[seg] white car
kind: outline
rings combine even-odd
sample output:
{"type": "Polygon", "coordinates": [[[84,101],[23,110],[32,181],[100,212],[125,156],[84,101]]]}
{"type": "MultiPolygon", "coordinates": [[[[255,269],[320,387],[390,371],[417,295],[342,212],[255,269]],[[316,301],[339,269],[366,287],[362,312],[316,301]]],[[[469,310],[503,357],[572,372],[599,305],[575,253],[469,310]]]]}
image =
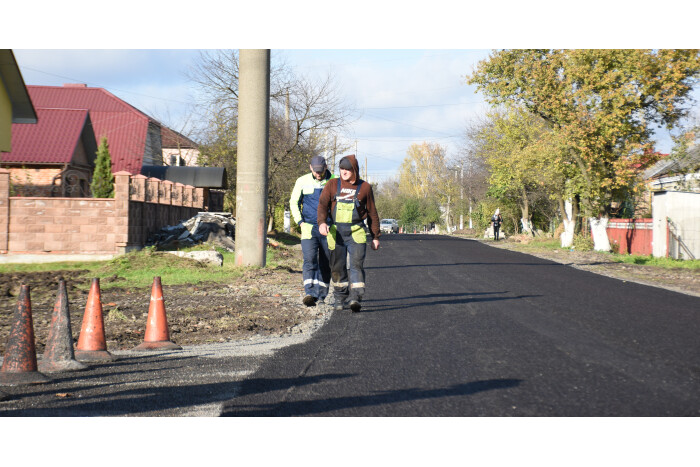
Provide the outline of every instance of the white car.
{"type": "Polygon", "coordinates": [[[393,219],[382,219],[380,222],[380,231],[387,233],[399,233],[399,228],[397,220],[393,219]]]}

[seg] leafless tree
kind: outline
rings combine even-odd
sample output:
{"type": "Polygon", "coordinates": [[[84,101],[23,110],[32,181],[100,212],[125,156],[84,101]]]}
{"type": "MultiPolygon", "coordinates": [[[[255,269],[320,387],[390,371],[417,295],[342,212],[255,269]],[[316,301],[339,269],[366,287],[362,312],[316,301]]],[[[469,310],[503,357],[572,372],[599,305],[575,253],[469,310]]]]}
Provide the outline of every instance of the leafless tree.
{"type": "MultiPolygon", "coordinates": [[[[285,203],[297,177],[308,170],[308,159],[314,155],[321,154],[332,135],[341,133],[349,121],[353,109],[346,105],[332,76],[317,80],[297,74],[295,70],[274,54],[271,66],[270,143],[269,179],[268,184],[269,212],[272,218],[274,207],[285,203]]],[[[209,163],[225,164],[224,157],[236,157],[235,147],[222,152],[221,142],[228,141],[234,144],[229,135],[236,134],[239,65],[238,50],[214,50],[201,53],[196,65],[187,75],[197,84],[201,92],[202,106],[207,109],[209,128],[203,134],[209,136],[202,141],[217,142],[219,157],[209,163]]],[[[235,190],[235,161],[228,160],[229,181],[234,181],[229,187],[235,190]]]]}

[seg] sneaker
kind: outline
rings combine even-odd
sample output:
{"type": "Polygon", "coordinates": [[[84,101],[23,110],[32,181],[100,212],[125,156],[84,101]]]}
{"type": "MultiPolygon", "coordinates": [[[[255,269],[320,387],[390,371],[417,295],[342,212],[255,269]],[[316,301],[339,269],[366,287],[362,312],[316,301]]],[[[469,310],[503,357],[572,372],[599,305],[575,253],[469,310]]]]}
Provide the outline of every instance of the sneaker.
{"type": "Polygon", "coordinates": [[[352,312],[355,313],[360,311],[361,310],[361,306],[360,302],[353,300],[352,300],[349,305],[352,312]]]}
{"type": "Polygon", "coordinates": [[[317,298],[310,295],[306,295],[303,300],[303,304],[307,306],[308,307],[315,306],[317,301],[317,298]]]}
{"type": "Polygon", "coordinates": [[[336,300],[334,304],[333,309],[335,311],[342,311],[344,306],[343,301],[341,300],[336,300]]]}

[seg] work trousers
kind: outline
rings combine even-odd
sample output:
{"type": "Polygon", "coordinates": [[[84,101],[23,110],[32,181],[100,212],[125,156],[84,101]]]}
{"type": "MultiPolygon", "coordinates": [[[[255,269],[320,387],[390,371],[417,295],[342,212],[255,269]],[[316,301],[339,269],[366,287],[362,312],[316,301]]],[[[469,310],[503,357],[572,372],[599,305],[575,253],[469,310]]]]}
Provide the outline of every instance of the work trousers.
{"type": "Polygon", "coordinates": [[[318,226],[314,225],[311,232],[311,239],[301,239],[301,244],[303,256],[303,262],[302,275],[305,294],[315,297],[320,300],[325,299],[328,293],[328,289],[331,277],[330,264],[330,256],[326,237],[319,233],[318,226]]]}
{"type": "Polygon", "coordinates": [[[335,241],[335,247],[330,253],[330,257],[331,275],[333,280],[334,290],[334,296],[337,304],[338,300],[342,302],[348,299],[360,302],[365,290],[365,282],[364,261],[366,253],[366,243],[358,243],[351,237],[351,224],[336,224],[335,241]],[[349,273],[348,275],[347,259],[349,255],[349,273]]]}

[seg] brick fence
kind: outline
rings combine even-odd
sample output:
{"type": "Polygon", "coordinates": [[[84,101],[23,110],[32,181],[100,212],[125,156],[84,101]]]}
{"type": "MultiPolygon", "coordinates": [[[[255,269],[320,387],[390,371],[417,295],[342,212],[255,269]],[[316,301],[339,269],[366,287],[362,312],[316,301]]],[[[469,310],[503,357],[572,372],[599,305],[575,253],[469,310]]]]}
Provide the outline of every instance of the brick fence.
{"type": "Polygon", "coordinates": [[[208,190],[119,171],[115,176],[115,198],[108,198],[9,197],[9,171],[0,168],[0,254],[93,254],[98,255],[120,254],[143,247],[149,234],[167,225],[174,225],[195,215],[208,207],[208,190]]]}

